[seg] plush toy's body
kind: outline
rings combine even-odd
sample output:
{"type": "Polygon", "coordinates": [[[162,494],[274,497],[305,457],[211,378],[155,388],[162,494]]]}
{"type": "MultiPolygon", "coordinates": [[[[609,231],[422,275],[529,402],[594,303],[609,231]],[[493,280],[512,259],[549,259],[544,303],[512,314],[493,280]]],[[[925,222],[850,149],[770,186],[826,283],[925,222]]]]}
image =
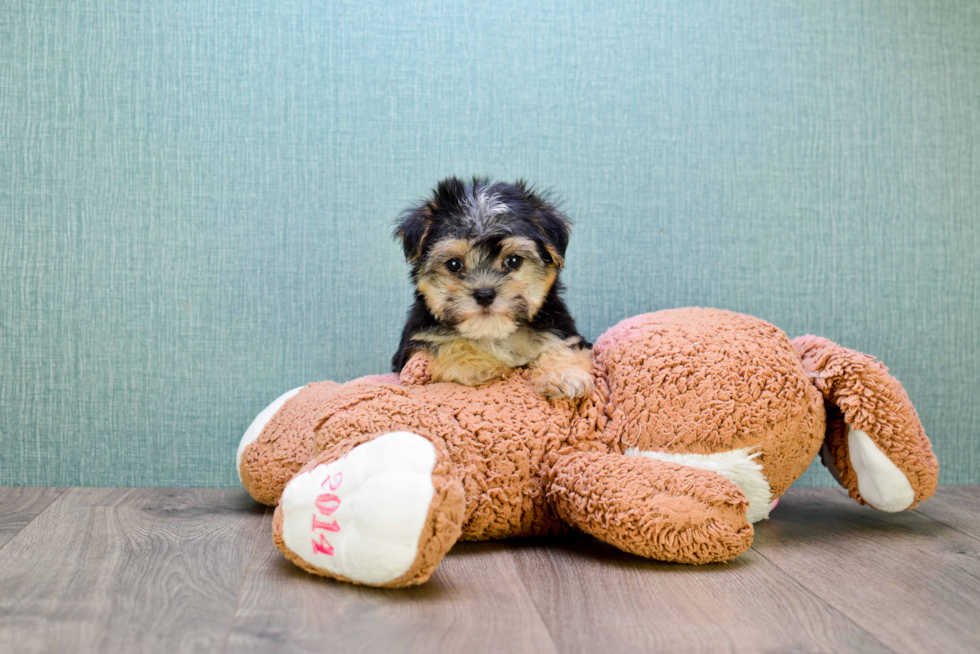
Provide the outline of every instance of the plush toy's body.
{"type": "Polygon", "coordinates": [[[911,508],[934,492],[939,468],[914,410],[898,382],[874,359],[813,336],[790,341],[779,329],[749,316],[708,309],[682,309],[643,315],[621,322],[598,339],[594,352],[596,391],[585,400],[546,400],[533,392],[527,371],[516,370],[503,380],[478,388],[427,382],[425,355],[419,355],[397,376],[368,377],[341,385],[325,381],[285,394],[256,418],[239,447],[239,471],[244,487],[260,502],[276,506],[273,538],[284,555],[310,572],[375,586],[403,586],[425,582],[456,539],[475,540],[563,533],[572,526],[631,553],[667,561],[706,563],[733,559],[751,545],[753,527],[823,449],[824,462],[856,500],[889,512],[911,508]]]}

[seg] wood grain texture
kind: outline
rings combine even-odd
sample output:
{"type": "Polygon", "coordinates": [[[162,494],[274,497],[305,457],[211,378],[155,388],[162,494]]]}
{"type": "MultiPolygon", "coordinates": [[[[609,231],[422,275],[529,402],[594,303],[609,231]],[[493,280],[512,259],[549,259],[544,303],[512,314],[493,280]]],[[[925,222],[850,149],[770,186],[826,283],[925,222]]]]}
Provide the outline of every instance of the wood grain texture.
{"type": "Polygon", "coordinates": [[[296,652],[319,651],[355,652],[526,652],[538,654],[557,651],[527,592],[509,555],[507,542],[460,543],[447,555],[427,585],[407,589],[386,590],[353,586],[309,575],[286,561],[273,546],[270,538],[250,570],[228,642],[227,652],[296,652]]]}
{"type": "Polygon", "coordinates": [[[634,557],[586,536],[550,541],[528,541],[511,550],[527,587],[561,652],[642,652],[793,651],[838,652],[853,648],[868,652],[888,651],[880,642],[825,602],[811,594],[787,574],[751,550],[731,563],[696,566],[662,563],[634,557]]]}
{"type": "Polygon", "coordinates": [[[942,487],[935,496],[915,509],[918,512],[964,533],[980,539],[980,486],[942,487]]]}
{"type": "Polygon", "coordinates": [[[241,490],[191,489],[100,489],[70,488],[0,551],[0,616],[0,651],[35,652],[122,652],[126,651],[213,652],[223,645],[250,557],[262,535],[260,527],[266,513],[241,490]]]}
{"type": "Polygon", "coordinates": [[[54,487],[0,487],[0,549],[55,500],[66,489],[54,487]]]}
{"type": "Polygon", "coordinates": [[[918,510],[887,515],[853,503],[841,490],[791,489],[766,523],[758,523],[754,547],[732,563],[698,567],[666,564],[633,557],[585,536],[459,544],[448,554],[428,585],[406,590],[381,590],[348,585],[306,574],[285,560],[271,544],[271,512],[254,504],[242,491],[191,489],[0,489],[0,533],[16,532],[0,550],[0,652],[305,652],[641,652],[764,651],[959,652],[980,650],[976,613],[980,598],[980,544],[975,536],[976,488],[944,488],[918,510]]]}
{"type": "Polygon", "coordinates": [[[942,651],[947,652],[980,651],[977,607],[980,602],[980,547],[975,539],[914,511],[887,514],[856,504],[840,489],[790,489],[764,528],[759,530],[753,549],[794,579],[806,590],[823,600],[893,650],[904,652],[942,651]]]}

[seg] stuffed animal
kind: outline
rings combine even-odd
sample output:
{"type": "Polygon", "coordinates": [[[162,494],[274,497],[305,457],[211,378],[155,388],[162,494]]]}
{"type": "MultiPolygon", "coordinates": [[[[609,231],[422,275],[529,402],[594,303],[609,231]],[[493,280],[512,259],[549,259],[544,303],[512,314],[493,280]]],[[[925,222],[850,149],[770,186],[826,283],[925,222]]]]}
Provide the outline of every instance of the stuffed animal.
{"type": "Polygon", "coordinates": [[[237,465],[243,485],[257,501],[274,506],[274,542],[287,558],[309,572],[359,584],[394,588],[424,583],[455,541],[562,534],[574,528],[633,554],[661,560],[694,564],[727,561],[744,552],[752,543],[753,527],[820,453],[825,465],[856,501],[890,513],[914,507],[935,492],[939,467],[915,411],[902,387],[877,360],[813,335],[790,340],[779,329],[756,318],[725,311],[693,308],[645,314],[623,321],[599,337],[594,348],[595,391],[584,400],[548,400],[534,393],[527,370],[517,369],[503,379],[480,387],[428,382],[426,355],[418,353],[399,375],[367,377],[344,384],[317,382],[283,395],[257,417],[240,442],[237,465]]]}

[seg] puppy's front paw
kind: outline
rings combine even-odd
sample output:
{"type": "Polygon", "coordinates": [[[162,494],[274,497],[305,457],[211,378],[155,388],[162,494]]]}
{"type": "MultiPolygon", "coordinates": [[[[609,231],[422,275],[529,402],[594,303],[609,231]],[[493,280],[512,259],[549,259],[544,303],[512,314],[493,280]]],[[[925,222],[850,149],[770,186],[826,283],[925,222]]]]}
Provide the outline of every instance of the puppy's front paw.
{"type": "Polygon", "coordinates": [[[581,366],[544,366],[536,368],[532,378],[532,386],[537,393],[548,398],[581,398],[589,396],[594,389],[594,379],[590,370],[581,366]]]}

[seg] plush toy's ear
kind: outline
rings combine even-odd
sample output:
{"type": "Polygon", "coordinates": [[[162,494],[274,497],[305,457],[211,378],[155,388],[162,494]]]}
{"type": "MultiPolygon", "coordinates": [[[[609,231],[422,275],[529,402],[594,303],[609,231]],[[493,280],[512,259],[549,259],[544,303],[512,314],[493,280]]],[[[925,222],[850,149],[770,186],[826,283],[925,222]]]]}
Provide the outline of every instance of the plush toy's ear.
{"type": "Polygon", "coordinates": [[[824,396],[827,409],[827,430],[822,455],[824,464],[856,501],[883,511],[894,512],[912,508],[935,492],[938,481],[938,463],[917,414],[901,384],[889,374],[886,367],[872,357],[840,346],[826,339],[813,336],[802,336],[792,341],[800,353],[804,368],[824,396]]]}
{"type": "Polygon", "coordinates": [[[394,229],[394,237],[400,240],[403,247],[405,257],[408,262],[413,264],[418,262],[424,251],[425,243],[432,229],[435,208],[430,201],[407,210],[399,217],[394,229]]]}
{"type": "Polygon", "coordinates": [[[561,212],[553,201],[540,194],[530,187],[525,180],[518,179],[515,184],[524,195],[524,199],[531,207],[533,211],[532,220],[538,228],[540,235],[540,242],[547,255],[544,260],[550,259],[559,268],[563,267],[566,249],[569,241],[571,226],[571,221],[561,212]]]}

